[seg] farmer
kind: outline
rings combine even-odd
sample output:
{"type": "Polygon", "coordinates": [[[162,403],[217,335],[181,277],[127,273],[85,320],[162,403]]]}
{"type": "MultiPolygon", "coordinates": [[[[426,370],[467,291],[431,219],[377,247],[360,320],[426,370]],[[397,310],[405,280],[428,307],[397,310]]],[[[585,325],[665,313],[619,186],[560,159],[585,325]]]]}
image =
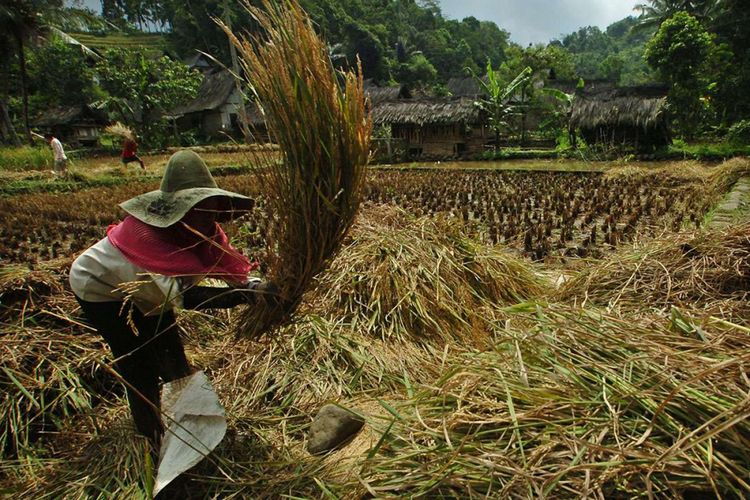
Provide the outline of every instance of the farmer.
{"type": "Polygon", "coordinates": [[[252,264],[229,244],[227,237],[217,222],[235,218],[251,208],[252,200],[239,194],[219,189],[202,159],[195,152],[184,150],[176,153],[169,160],[159,189],[133,198],[119,205],[129,214],[121,223],[109,227],[106,236],[75,259],[70,271],[71,287],[86,317],[108,344],[115,359],[115,368],[125,381],[130,408],[137,430],[151,440],[154,450],[158,450],[163,428],[160,412],[159,378],[167,382],[192,374],[183,349],[175,319],[174,309],[230,308],[237,305],[272,306],[277,289],[272,283],[247,280],[252,264]],[[197,285],[205,277],[220,279],[232,285],[228,287],[207,287],[197,285]]]}
{"type": "Polygon", "coordinates": [[[139,162],[142,169],[145,170],[145,166],[143,162],[137,155],[138,145],[134,138],[126,137],[124,140],[122,153],[121,157],[121,161],[123,165],[127,165],[127,164],[135,161],[139,162]]]}
{"type": "Polygon", "coordinates": [[[49,143],[52,149],[54,158],[54,168],[53,172],[57,175],[64,175],[67,171],[67,163],[68,159],[61,143],[52,133],[45,133],[44,136],[45,140],[49,143]]]}

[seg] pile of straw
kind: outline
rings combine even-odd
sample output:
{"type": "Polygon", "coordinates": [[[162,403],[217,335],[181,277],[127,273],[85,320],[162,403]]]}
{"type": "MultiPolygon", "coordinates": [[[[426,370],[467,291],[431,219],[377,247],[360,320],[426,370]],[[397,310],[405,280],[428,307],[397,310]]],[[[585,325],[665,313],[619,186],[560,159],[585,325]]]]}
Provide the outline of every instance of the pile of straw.
{"type": "Polygon", "coordinates": [[[132,129],[128,127],[120,122],[117,122],[113,124],[108,126],[104,129],[104,132],[112,135],[117,136],[130,141],[135,141],[135,134],[132,129]]]}
{"type": "Polygon", "coordinates": [[[356,215],[362,194],[372,123],[366,108],[361,70],[356,73],[336,74],[330,60],[326,45],[316,34],[309,19],[295,0],[280,2],[264,0],[259,8],[246,1],[245,7],[258,24],[259,34],[236,37],[226,25],[225,30],[240,53],[243,70],[256,102],[263,111],[268,131],[281,150],[266,158],[256,154],[256,163],[262,166],[254,170],[271,219],[267,237],[269,276],[281,288],[281,306],[272,311],[260,308],[251,309],[242,323],[241,333],[253,335],[263,332],[293,312],[316,275],[322,271],[338,249],[356,215]]]}
{"type": "Polygon", "coordinates": [[[598,305],[627,310],[641,310],[645,308],[669,308],[673,306],[707,310],[717,313],[724,311],[748,312],[747,299],[750,294],[750,224],[746,223],[724,229],[714,229],[696,233],[682,233],[647,242],[641,246],[624,247],[606,259],[583,270],[560,288],[556,298],[561,301],[591,302],[598,305]]]}
{"type": "Polygon", "coordinates": [[[16,319],[19,312],[37,309],[37,304],[43,302],[50,294],[59,294],[63,291],[58,275],[52,270],[48,268],[32,269],[22,265],[10,265],[0,269],[0,318],[9,318],[16,319]]]}
{"type": "Polygon", "coordinates": [[[540,297],[544,290],[542,280],[521,260],[497,248],[483,245],[465,237],[461,222],[449,217],[414,217],[399,209],[383,206],[375,206],[363,211],[352,232],[352,239],[332,263],[330,270],[321,277],[316,294],[322,300],[314,302],[317,310],[329,311],[332,317],[354,323],[369,336],[387,339],[406,338],[419,342],[452,341],[469,345],[488,341],[489,322],[497,318],[497,308],[540,297]]]}
{"type": "Polygon", "coordinates": [[[75,299],[63,292],[61,266],[69,265],[69,261],[53,261],[34,270],[21,266],[5,267],[0,274],[0,294],[2,329],[0,336],[0,389],[4,396],[0,404],[0,414],[5,416],[0,425],[0,449],[3,457],[13,457],[27,453],[41,434],[64,429],[70,416],[91,410],[94,399],[113,390],[115,380],[101,365],[104,355],[101,342],[93,335],[79,335],[88,328],[67,312],[75,308],[75,299]]]}
{"type": "Polygon", "coordinates": [[[744,498],[750,491],[750,465],[747,454],[750,444],[750,403],[746,367],[750,357],[750,338],[744,328],[706,327],[703,339],[663,322],[623,319],[563,306],[536,310],[525,327],[503,331],[507,340],[489,351],[459,354],[432,385],[416,388],[416,397],[399,405],[393,415],[380,425],[385,437],[363,462],[357,479],[344,488],[377,497],[392,496],[456,498],[487,497],[497,498],[568,497],[620,498],[641,495],[678,498],[690,490],[705,496],[744,498]]]}

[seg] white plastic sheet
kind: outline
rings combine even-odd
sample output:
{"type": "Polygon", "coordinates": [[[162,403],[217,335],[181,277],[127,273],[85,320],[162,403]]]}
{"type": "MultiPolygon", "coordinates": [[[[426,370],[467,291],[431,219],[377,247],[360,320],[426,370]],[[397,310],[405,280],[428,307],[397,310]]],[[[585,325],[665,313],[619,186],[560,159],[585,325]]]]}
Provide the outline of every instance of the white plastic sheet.
{"type": "Polygon", "coordinates": [[[166,430],[162,441],[153,494],[154,496],[179,475],[195,465],[218,445],[224,437],[227,426],[224,411],[209,381],[204,372],[198,371],[190,376],[165,384],[162,391],[162,409],[167,416],[165,420],[166,430]]]}

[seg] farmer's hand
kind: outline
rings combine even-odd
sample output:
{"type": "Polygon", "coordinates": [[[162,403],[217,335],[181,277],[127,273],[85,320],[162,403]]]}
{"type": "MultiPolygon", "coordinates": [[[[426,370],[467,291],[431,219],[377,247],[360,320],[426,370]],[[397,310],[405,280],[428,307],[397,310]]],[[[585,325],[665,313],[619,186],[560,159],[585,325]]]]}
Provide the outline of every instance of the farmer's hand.
{"type": "Polygon", "coordinates": [[[248,304],[254,304],[252,305],[263,303],[270,307],[274,307],[278,305],[280,301],[280,291],[278,287],[274,282],[268,281],[257,281],[249,284],[242,292],[248,304]]]}

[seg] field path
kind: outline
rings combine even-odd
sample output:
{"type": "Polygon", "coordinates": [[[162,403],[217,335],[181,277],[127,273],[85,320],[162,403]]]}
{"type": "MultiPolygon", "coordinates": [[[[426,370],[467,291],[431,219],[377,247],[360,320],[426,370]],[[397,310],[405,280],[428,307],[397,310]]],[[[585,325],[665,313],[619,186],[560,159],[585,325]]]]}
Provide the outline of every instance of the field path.
{"type": "Polygon", "coordinates": [[[736,222],[750,218],[750,176],[743,176],[738,180],[730,191],[718,205],[712,214],[710,223],[710,227],[725,227],[736,222]]]}

